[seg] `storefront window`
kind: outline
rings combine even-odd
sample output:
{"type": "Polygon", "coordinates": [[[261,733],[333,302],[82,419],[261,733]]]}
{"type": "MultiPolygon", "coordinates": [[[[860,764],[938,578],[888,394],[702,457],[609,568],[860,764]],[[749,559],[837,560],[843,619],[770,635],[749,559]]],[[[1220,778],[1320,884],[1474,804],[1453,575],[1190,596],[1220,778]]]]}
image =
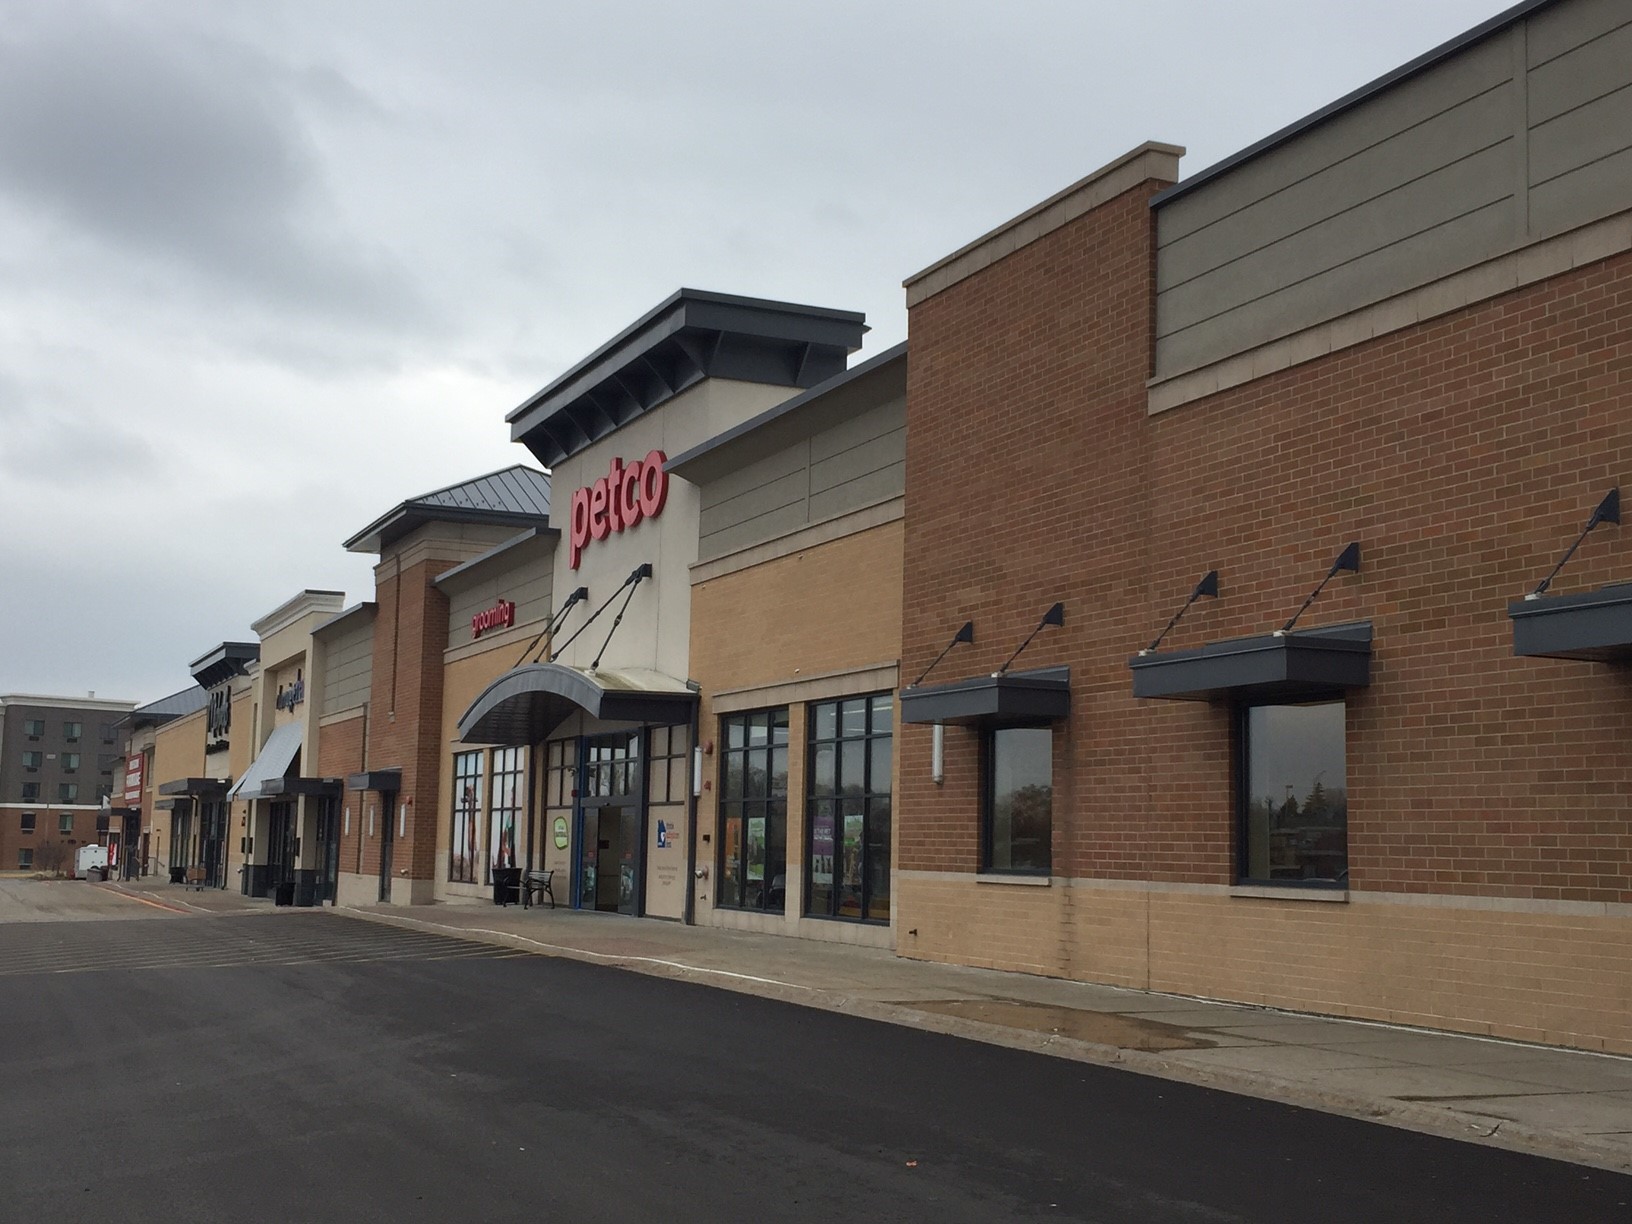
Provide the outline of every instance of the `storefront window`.
{"type": "Polygon", "coordinates": [[[789,719],[787,707],[721,718],[720,856],[718,906],[773,912],[784,911],[786,887],[786,831],[789,719]]]}
{"type": "Polygon", "coordinates": [[[517,831],[524,788],[523,748],[507,747],[493,750],[491,791],[492,801],[489,817],[490,841],[490,869],[517,867],[517,831]]]}
{"type": "Polygon", "coordinates": [[[1051,869],[1052,807],[1052,732],[1049,728],[1009,727],[992,729],[986,736],[985,869],[992,872],[1046,873],[1051,869]]]}
{"type": "Polygon", "coordinates": [[[1341,700],[1316,703],[1247,706],[1239,712],[1243,754],[1241,813],[1240,880],[1254,883],[1341,884],[1347,881],[1345,706],[1341,700]]]}
{"type": "Polygon", "coordinates": [[[684,803],[688,796],[689,755],[688,728],[684,726],[660,726],[650,729],[649,776],[649,802],[653,805],[684,803]]]}
{"type": "Polygon", "coordinates": [[[478,823],[482,805],[483,773],[483,753],[479,751],[455,753],[453,775],[453,805],[449,878],[450,882],[473,883],[477,881],[477,865],[479,860],[478,823]]]}
{"type": "Polygon", "coordinates": [[[807,837],[808,884],[805,913],[815,916],[888,921],[890,901],[891,780],[893,696],[885,694],[809,706],[810,738],[807,837]]]}

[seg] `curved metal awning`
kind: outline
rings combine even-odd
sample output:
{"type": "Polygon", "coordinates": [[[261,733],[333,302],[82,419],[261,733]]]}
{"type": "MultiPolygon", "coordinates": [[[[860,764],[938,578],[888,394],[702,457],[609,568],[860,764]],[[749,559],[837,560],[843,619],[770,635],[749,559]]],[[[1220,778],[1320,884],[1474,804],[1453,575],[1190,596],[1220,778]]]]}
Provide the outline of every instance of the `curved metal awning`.
{"type": "Polygon", "coordinates": [[[572,714],[581,711],[596,719],[617,722],[676,724],[689,721],[698,695],[683,681],[651,669],[601,669],[593,671],[551,663],[535,663],[512,669],[490,684],[461,716],[458,726],[461,740],[473,743],[524,745],[542,741],[572,714]]]}

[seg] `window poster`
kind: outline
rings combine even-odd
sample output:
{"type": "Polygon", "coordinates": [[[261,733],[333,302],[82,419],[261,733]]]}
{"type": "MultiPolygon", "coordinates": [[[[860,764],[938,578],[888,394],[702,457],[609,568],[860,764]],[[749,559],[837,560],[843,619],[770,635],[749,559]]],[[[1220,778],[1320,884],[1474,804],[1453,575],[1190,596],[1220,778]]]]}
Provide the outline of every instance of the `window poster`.
{"type": "Polygon", "coordinates": [[[820,887],[832,885],[835,847],[835,818],[831,806],[821,803],[813,819],[811,838],[811,868],[813,885],[820,887]]]}
{"type": "Polygon", "coordinates": [[[864,830],[864,815],[860,813],[846,813],[844,817],[843,856],[843,883],[850,888],[859,887],[864,830]]]}
{"type": "Polygon", "coordinates": [[[763,881],[765,877],[766,845],[766,817],[750,817],[747,822],[747,858],[746,879],[750,881],[763,881]]]}

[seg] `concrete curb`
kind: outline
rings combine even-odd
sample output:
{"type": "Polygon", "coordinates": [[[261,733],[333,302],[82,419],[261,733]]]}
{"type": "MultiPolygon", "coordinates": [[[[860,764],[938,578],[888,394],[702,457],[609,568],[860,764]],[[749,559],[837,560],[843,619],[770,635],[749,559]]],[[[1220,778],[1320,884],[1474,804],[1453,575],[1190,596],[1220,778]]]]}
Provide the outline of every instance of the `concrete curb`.
{"type": "Polygon", "coordinates": [[[1593,1140],[1457,1110],[1321,1088],[1308,1083],[1227,1068],[1199,1067],[1173,1057],[914,1009],[910,1004],[886,1003],[820,987],[697,966],[659,958],[606,953],[528,938],[511,933],[345,907],[333,907],[331,911],[370,921],[684,981],[1024,1051],[1038,1053],[1411,1130],[1415,1132],[1576,1163],[1618,1173],[1632,1173],[1632,1145],[1593,1140]]]}

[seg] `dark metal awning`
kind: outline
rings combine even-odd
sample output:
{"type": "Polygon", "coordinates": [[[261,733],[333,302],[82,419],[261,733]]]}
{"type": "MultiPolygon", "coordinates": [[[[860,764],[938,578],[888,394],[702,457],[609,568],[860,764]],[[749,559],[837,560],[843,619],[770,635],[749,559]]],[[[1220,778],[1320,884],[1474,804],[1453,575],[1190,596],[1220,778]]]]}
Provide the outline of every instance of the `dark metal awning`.
{"type": "Polygon", "coordinates": [[[596,719],[617,722],[670,724],[688,723],[698,696],[685,682],[651,669],[602,669],[593,671],[552,663],[536,663],[512,669],[489,685],[459,720],[460,740],[472,743],[523,745],[542,741],[571,715],[580,711],[596,719]]]}
{"type": "Polygon", "coordinates": [[[265,799],[285,799],[303,796],[339,796],[343,787],[339,778],[320,778],[287,776],[282,778],[269,779],[261,783],[258,797],[265,799]]]}
{"type": "Polygon", "coordinates": [[[1223,699],[1250,700],[1307,700],[1369,685],[1372,631],[1370,623],[1233,639],[1181,652],[1148,652],[1129,659],[1135,697],[1204,701],[1223,699]]]}
{"type": "Polygon", "coordinates": [[[159,784],[158,793],[163,796],[192,796],[204,799],[218,799],[224,797],[229,785],[227,779],[189,777],[175,780],[159,784]]]}
{"type": "Polygon", "coordinates": [[[1580,594],[1560,596],[1535,596],[1511,603],[1508,612],[1513,624],[1514,655],[1605,662],[1632,661],[1632,583],[1623,583],[1580,594]]]}
{"type": "Polygon", "coordinates": [[[931,686],[911,687],[900,691],[901,717],[905,723],[996,724],[1052,721],[1068,717],[1070,705],[1069,667],[1057,667],[1024,672],[985,675],[931,686]]]}
{"type": "Polygon", "coordinates": [[[385,793],[398,793],[401,789],[401,769],[388,769],[359,772],[348,774],[345,783],[348,790],[357,792],[370,791],[385,793]]]}

